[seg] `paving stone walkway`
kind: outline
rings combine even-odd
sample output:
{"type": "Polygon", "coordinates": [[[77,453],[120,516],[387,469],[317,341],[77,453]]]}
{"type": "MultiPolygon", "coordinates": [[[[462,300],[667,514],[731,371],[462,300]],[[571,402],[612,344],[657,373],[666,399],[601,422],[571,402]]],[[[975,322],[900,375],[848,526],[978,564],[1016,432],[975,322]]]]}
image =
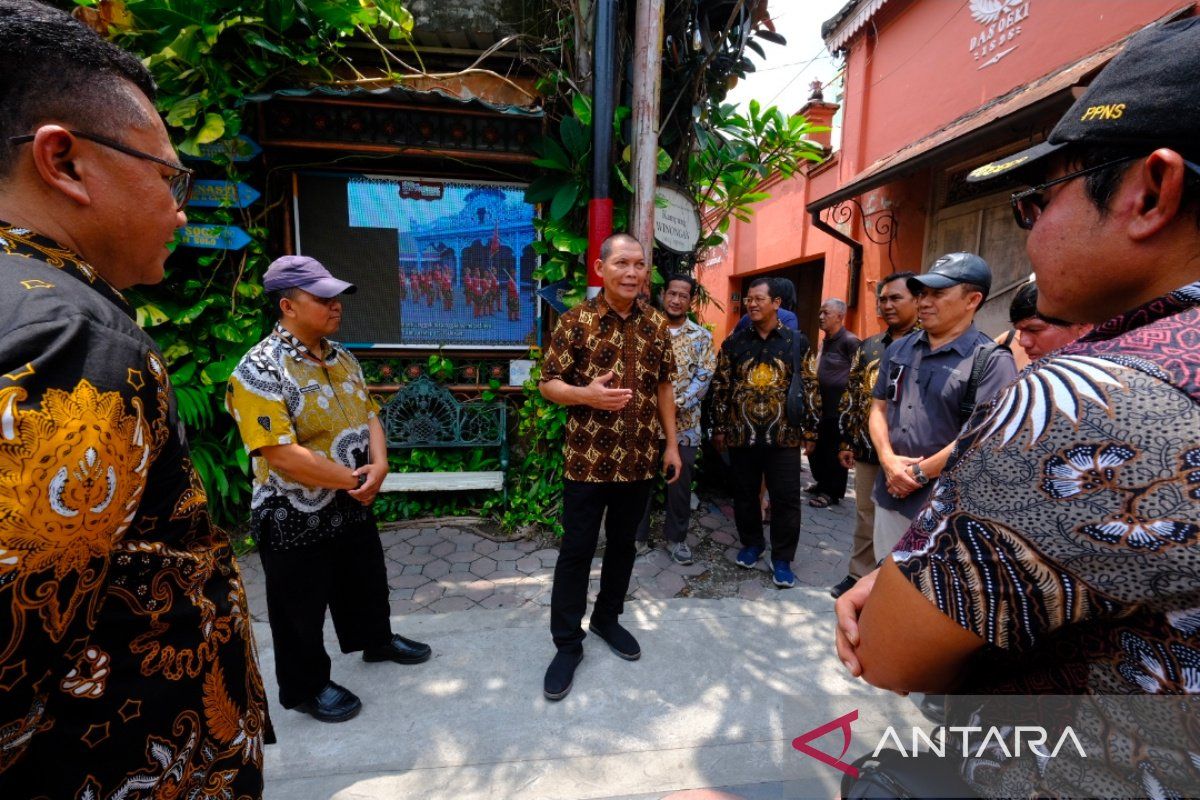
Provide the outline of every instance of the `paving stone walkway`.
{"type": "MultiPolygon", "coordinates": [[[[380,529],[387,564],[392,612],[396,615],[437,613],[478,609],[505,609],[549,605],[554,564],[559,551],[528,540],[503,540],[496,537],[486,523],[464,519],[390,524],[380,529]]],[[[693,514],[688,540],[696,559],[692,566],[674,564],[657,538],[657,549],[636,561],[629,589],[629,600],[658,600],[679,597],[736,597],[752,600],[786,599],[789,590],[776,590],[762,561],[755,570],[744,570],[733,563],[738,549],[732,509],[725,498],[703,499],[693,514]]],[[[838,505],[816,510],[804,502],[802,530],[793,567],[800,585],[824,590],[844,577],[855,518],[853,491],[838,505]]],[[[265,585],[257,553],[243,557],[241,564],[254,619],[265,621],[265,585]]],[[[601,558],[593,561],[591,593],[598,591],[601,558]]]]}

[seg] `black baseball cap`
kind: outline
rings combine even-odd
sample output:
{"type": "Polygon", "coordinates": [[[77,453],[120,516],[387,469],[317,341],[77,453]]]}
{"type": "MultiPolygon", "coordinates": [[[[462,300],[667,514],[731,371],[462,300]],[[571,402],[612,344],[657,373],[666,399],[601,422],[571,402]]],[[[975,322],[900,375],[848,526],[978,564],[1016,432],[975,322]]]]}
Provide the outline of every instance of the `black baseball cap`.
{"type": "Polygon", "coordinates": [[[1191,17],[1170,23],[1153,25],[1132,37],[1123,51],[1101,71],[1053,129],[1046,141],[972,170],[967,177],[967,182],[979,182],[1020,169],[1071,144],[1108,145],[1129,145],[1150,148],[1156,145],[1180,145],[1196,141],[1200,134],[1200,17],[1191,17]]]}
{"type": "Polygon", "coordinates": [[[910,278],[906,281],[909,291],[916,295],[926,289],[939,289],[962,283],[976,284],[982,287],[985,299],[989,293],[992,280],[992,272],[986,261],[976,254],[964,252],[956,252],[943,255],[934,261],[927,272],[910,278]]]}

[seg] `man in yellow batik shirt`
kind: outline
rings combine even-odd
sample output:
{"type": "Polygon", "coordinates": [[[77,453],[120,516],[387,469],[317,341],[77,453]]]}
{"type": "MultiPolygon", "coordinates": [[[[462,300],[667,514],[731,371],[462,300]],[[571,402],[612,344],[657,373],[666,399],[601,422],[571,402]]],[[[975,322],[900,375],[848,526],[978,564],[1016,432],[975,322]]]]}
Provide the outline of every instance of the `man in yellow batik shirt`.
{"type": "Polygon", "coordinates": [[[340,327],[343,293],[353,293],[357,287],[333,277],[318,261],[304,256],[285,256],[270,264],[263,283],[280,316],[273,332],[244,356],[229,380],[226,404],[254,461],[251,532],[257,542],[266,579],[268,608],[281,706],[302,711],[324,722],[341,722],[358,714],[362,703],[353,693],[331,680],[331,663],[321,640],[325,614],[329,609],[343,653],[362,651],[364,660],[417,664],[430,658],[430,647],[392,633],[385,563],[371,504],[387,473],[385,438],[357,360],[344,347],[327,339],[340,327]]]}

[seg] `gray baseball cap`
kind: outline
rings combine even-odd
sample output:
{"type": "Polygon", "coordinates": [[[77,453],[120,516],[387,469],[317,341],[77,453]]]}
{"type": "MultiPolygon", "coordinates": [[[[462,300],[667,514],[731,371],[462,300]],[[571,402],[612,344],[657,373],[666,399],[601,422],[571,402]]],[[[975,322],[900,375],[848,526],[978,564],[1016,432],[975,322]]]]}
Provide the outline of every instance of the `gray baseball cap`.
{"type": "Polygon", "coordinates": [[[292,288],[299,288],[321,298],[331,298],[344,293],[353,294],[358,289],[355,285],[336,278],[317,260],[307,256],[293,255],[279,258],[270,264],[264,275],[263,281],[264,289],[268,291],[275,291],[292,288]]]}
{"type": "Polygon", "coordinates": [[[907,280],[908,289],[915,294],[928,288],[939,289],[962,283],[972,283],[982,287],[985,299],[990,291],[992,280],[992,272],[986,261],[976,254],[964,252],[957,252],[944,255],[935,260],[927,272],[907,280]]]}

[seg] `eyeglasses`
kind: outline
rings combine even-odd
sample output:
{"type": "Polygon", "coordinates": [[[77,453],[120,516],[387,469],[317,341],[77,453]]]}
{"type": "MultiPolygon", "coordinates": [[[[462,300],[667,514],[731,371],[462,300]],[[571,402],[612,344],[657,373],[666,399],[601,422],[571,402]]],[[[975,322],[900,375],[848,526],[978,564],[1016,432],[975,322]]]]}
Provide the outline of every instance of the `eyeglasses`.
{"type": "Polygon", "coordinates": [[[1015,220],[1018,226],[1025,230],[1031,230],[1045,208],[1048,202],[1044,193],[1049,187],[1069,181],[1087,174],[1142,157],[1140,156],[1126,156],[1086,168],[1034,186],[1028,189],[1012,194],[1010,200],[1015,220]]]}
{"type": "MultiPolygon", "coordinates": [[[[70,134],[133,157],[153,162],[168,167],[176,172],[167,179],[172,196],[177,204],[177,210],[182,210],[190,198],[193,186],[194,170],[136,149],[104,136],[77,130],[68,130],[70,134]]],[[[9,137],[8,143],[13,146],[31,142],[36,138],[34,134],[9,137]]]]}

